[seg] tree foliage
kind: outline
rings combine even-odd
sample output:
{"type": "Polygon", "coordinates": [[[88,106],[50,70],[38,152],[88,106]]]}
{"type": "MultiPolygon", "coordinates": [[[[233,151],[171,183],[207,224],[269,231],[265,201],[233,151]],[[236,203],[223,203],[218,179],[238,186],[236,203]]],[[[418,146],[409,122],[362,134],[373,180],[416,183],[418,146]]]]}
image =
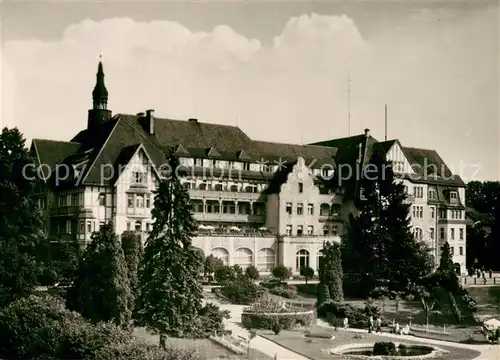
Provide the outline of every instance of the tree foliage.
{"type": "Polygon", "coordinates": [[[35,174],[34,167],[25,167],[35,163],[25,146],[25,140],[17,128],[11,129],[4,128],[0,136],[0,246],[2,253],[0,260],[0,306],[5,305],[16,298],[30,294],[38,283],[38,277],[41,270],[36,258],[37,250],[40,243],[46,239],[42,230],[43,224],[41,212],[34,198],[35,174]]]}
{"type": "Polygon", "coordinates": [[[322,260],[320,263],[318,293],[318,305],[325,301],[331,300],[336,302],[340,302],[344,300],[344,297],[342,283],[343,275],[341,259],[340,244],[327,242],[323,245],[322,254],[322,260]]]}
{"type": "Polygon", "coordinates": [[[306,267],[304,267],[300,268],[300,275],[304,277],[306,281],[306,285],[308,282],[308,280],[312,279],[314,276],[314,269],[308,266],[306,267]]]}
{"type": "Polygon", "coordinates": [[[204,272],[205,276],[209,277],[209,278],[213,276],[217,269],[223,266],[224,266],[224,264],[222,260],[218,258],[217,258],[212,254],[211,254],[205,258],[204,267],[204,272]]]}
{"type": "Polygon", "coordinates": [[[370,164],[366,168],[360,181],[360,187],[363,191],[364,198],[356,200],[357,216],[350,215],[348,229],[348,236],[343,247],[343,259],[344,271],[356,274],[361,278],[361,285],[366,291],[368,295],[378,288],[385,287],[392,292],[406,292],[420,277],[431,273],[433,268],[433,260],[429,253],[429,249],[423,242],[416,239],[412,232],[409,217],[409,206],[404,186],[400,180],[394,176],[391,163],[385,160],[383,155],[375,152],[371,158],[370,164]]]}
{"type": "MultiPolygon", "coordinates": [[[[151,214],[154,219],[153,227],[146,242],[143,259],[139,274],[140,292],[138,304],[141,321],[149,328],[160,334],[160,343],[163,344],[166,336],[182,337],[188,335],[199,321],[199,313],[202,308],[202,296],[201,277],[203,270],[203,263],[191,240],[194,235],[196,227],[191,211],[191,206],[188,192],[182,185],[176,172],[172,171],[169,176],[161,181],[155,195],[154,207],[151,214]]],[[[178,169],[178,161],[174,156],[168,155],[170,169],[178,169]]]]}
{"type": "Polygon", "coordinates": [[[251,265],[252,266],[248,266],[245,271],[245,275],[250,279],[253,280],[257,280],[261,277],[260,276],[258,269],[255,266],[251,265]]]}
{"type": "Polygon", "coordinates": [[[122,250],[123,250],[125,262],[127,266],[127,273],[129,281],[131,292],[135,300],[138,295],[139,288],[138,279],[138,269],[140,260],[142,256],[143,251],[141,238],[139,234],[131,231],[127,231],[122,234],[121,239],[122,250]]]}
{"type": "Polygon", "coordinates": [[[280,265],[278,266],[274,267],[271,272],[273,276],[281,281],[285,281],[286,280],[292,276],[292,272],[291,272],[290,268],[280,265]]]}
{"type": "Polygon", "coordinates": [[[68,292],[67,304],[69,308],[80,313],[86,318],[96,323],[100,321],[109,321],[119,325],[129,326],[133,307],[133,302],[124,254],[119,241],[110,223],[100,227],[100,231],[94,233],[80,260],[74,283],[68,292]]]}

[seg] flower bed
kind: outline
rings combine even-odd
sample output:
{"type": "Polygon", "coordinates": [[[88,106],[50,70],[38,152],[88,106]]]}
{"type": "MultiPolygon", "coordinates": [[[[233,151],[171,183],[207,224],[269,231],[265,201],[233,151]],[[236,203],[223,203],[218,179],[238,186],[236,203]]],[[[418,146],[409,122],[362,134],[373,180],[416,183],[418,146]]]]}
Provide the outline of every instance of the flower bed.
{"type": "Polygon", "coordinates": [[[287,307],[282,303],[277,303],[263,298],[262,300],[243,310],[242,315],[242,323],[245,328],[250,329],[259,329],[272,330],[276,323],[280,324],[281,329],[287,330],[302,326],[303,327],[312,327],[315,323],[316,319],[314,310],[304,311],[295,307],[287,307]]]}

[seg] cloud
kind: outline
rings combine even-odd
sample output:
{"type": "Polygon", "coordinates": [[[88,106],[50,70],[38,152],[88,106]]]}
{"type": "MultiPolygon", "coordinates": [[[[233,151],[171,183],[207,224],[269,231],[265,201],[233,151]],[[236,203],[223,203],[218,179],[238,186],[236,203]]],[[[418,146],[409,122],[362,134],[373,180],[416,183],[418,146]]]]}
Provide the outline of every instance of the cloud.
{"type": "Polygon", "coordinates": [[[159,116],[183,119],[198,117],[202,121],[227,124],[238,125],[251,137],[264,140],[306,142],[347,135],[348,102],[347,79],[351,77],[351,127],[354,134],[367,127],[374,129],[374,136],[383,139],[383,110],[385,102],[389,104],[389,138],[398,137],[407,145],[435,148],[451,163],[481,161],[488,163],[490,177],[497,165],[486,148],[498,142],[498,123],[498,106],[494,98],[498,93],[498,45],[492,31],[496,25],[496,12],[479,12],[456,19],[448,12],[436,26],[421,22],[421,18],[430,16],[429,10],[410,15],[405,26],[381,32],[375,37],[362,36],[354,20],[346,16],[301,15],[290,19],[268,47],[256,39],[251,39],[222,24],[207,32],[194,32],[179,23],[164,21],[138,22],[128,18],[113,18],[99,22],[88,20],[69,26],[58,40],[50,42],[34,40],[12,41],[4,45],[4,57],[9,62],[16,80],[15,121],[28,137],[67,139],[85,126],[87,110],[90,106],[98,56],[102,53],[107,86],[110,94],[109,105],[113,112],[136,113],[153,107],[159,116]],[[484,122],[469,133],[470,122],[480,118],[484,122]],[[465,154],[455,152],[457,142],[467,148],[465,154]],[[485,147],[467,145],[479,143],[485,147]]]}

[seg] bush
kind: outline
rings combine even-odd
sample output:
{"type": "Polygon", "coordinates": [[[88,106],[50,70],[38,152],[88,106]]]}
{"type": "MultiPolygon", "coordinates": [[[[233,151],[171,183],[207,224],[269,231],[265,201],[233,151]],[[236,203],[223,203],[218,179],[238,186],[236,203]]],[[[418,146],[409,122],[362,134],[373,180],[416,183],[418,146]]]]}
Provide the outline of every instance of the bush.
{"type": "Polygon", "coordinates": [[[282,286],[275,287],[270,289],[269,292],[274,295],[280,296],[288,299],[292,299],[297,297],[297,290],[295,286],[289,285],[280,285],[282,286]]]}
{"type": "Polygon", "coordinates": [[[400,344],[398,347],[398,355],[401,356],[408,356],[409,353],[408,350],[407,346],[403,344],[400,344]]]}
{"type": "Polygon", "coordinates": [[[317,315],[322,318],[331,319],[333,315],[334,319],[342,319],[347,317],[349,321],[349,326],[355,328],[364,328],[368,326],[369,315],[371,315],[375,317],[379,315],[379,308],[368,305],[368,308],[362,309],[357,308],[345,303],[340,303],[329,301],[318,306],[317,311],[317,315]]]}
{"type": "Polygon", "coordinates": [[[243,312],[241,317],[242,319],[242,325],[247,329],[258,329],[274,331],[277,322],[281,327],[281,329],[290,330],[299,327],[312,327],[315,323],[314,311],[304,311],[299,313],[255,313],[243,312]]]}
{"type": "Polygon", "coordinates": [[[224,329],[223,319],[230,319],[230,314],[228,310],[221,311],[218,306],[211,303],[207,303],[199,312],[200,317],[201,321],[201,329],[203,329],[203,332],[207,334],[221,333],[224,329]]]}
{"type": "Polygon", "coordinates": [[[271,272],[274,277],[281,280],[282,281],[284,281],[292,276],[292,272],[291,272],[290,268],[281,265],[274,268],[273,268],[271,272]]]}
{"type": "Polygon", "coordinates": [[[279,322],[277,320],[272,326],[272,331],[273,331],[275,335],[277,335],[281,332],[282,328],[279,322]]]}
{"type": "Polygon", "coordinates": [[[111,359],[116,360],[202,360],[205,358],[193,351],[176,348],[172,348],[162,349],[155,345],[148,345],[140,343],[131,343],[126,345],[121,344],[109,346],[101,349],[97,352],[93,360],[107,360],[111,359]]]}
{"type": "Polygon", "coordinates": [[[236,279],[236,275],[235,270],[233,267],[227,266],[221,266],[216,269],[214,273],[214,277],[216,281],[220,284],[221,284],[227,281],[232,281],[236,279]]]}
{"type": "Polygon", "coordinates": [[[254,280],[258,280],[260,276],[259,272],[255,266],[249,266],[248,268],[247,266],[245,273],[248,278],[254,280]]]}
{"type": "Polygon", "coordinates": [[[389,355],[389,356],[397,354],[396,347],[394,343],[392,342],[378,342],[374,344],[372,356],[389,355]]]}
{"type": "Polygon", "coordinates": [[[46,267],[42,270],[42,271],[39,277],[39,281],[41,286],[51,286],[55,284],[59,279],[57,272],[53,269],[46,267]]]}
{"type": "Polygon", "coordinates": [[[260,294],[259,287],[251,281],[247,279],[237,279],[239,280],[226,281],[223,285],[220,290],[221,294],[233,303],[236,304],[249,304],[253,302],[258,298],[260,294]]]}

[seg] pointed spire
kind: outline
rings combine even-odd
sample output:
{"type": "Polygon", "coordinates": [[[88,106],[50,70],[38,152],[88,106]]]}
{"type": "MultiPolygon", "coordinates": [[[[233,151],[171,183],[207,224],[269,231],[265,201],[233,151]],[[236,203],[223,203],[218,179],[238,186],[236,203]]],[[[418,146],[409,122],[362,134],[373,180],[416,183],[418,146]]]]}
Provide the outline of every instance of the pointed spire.
{"type": "Polygon", "coordinates": [[[93,109],[107,109],[108,92],[105,86],[104,79],[104,74],[102,62],[102,55],[100,58],[98,66],[98,70],[96,76],[96,84],[92,93],[93,101],[93,109]]]}

